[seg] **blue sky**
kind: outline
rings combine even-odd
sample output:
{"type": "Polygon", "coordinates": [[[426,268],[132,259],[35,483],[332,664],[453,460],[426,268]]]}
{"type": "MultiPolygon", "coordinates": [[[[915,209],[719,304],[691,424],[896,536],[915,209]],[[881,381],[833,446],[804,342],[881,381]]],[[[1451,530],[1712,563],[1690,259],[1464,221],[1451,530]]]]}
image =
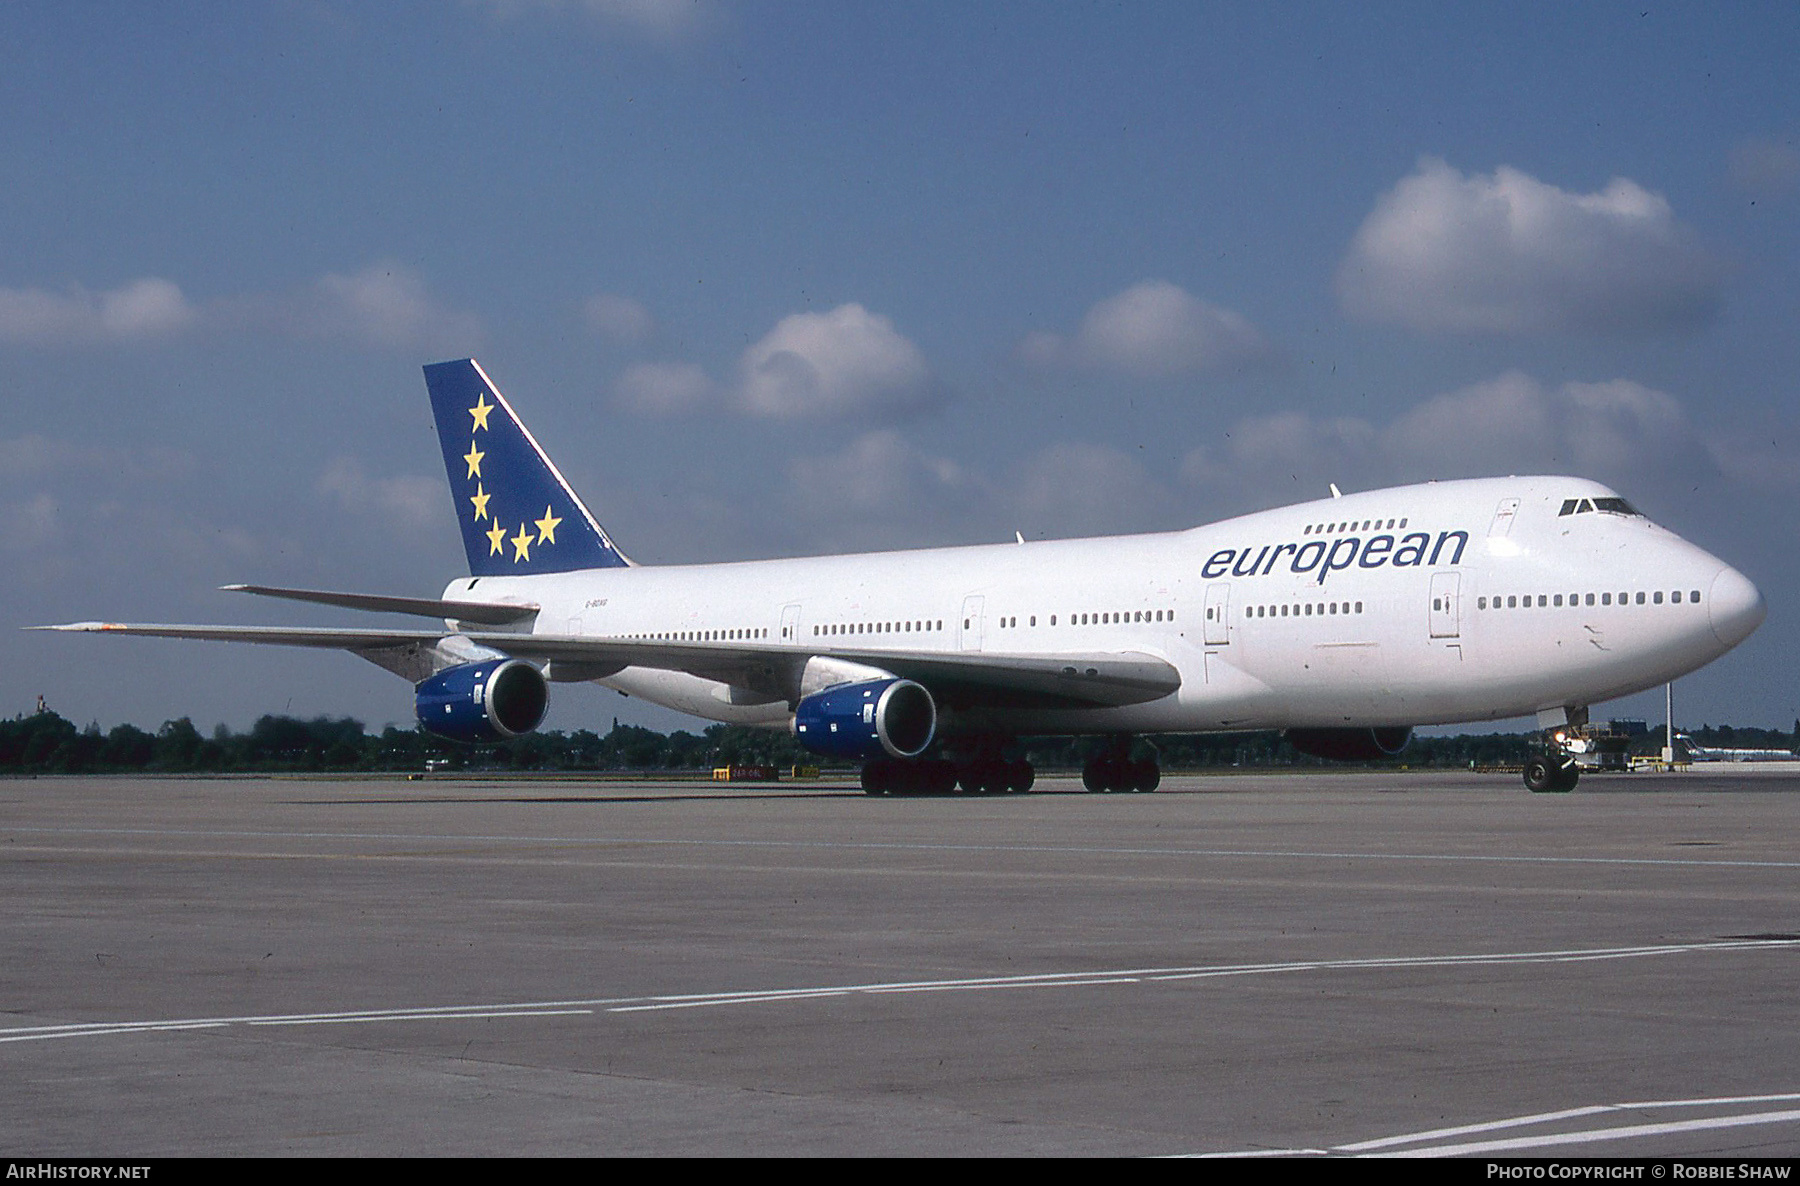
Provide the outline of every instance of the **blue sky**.
{"type": "MultiPolygon", "coordinates": [[[[233,580],[434,595],[462,563],[418,367],[476,354],[629,555],[649,563],[1179,527],[1345,488],[1494,473],[1571,471],[1612,483],[1655,517],[1748,571],[1770,598],[1770,622],[1738,652],[1678,685],[1678,717],[1787,727],[1800,713],[1794,668],[1800,349],[1800,7],[1768,5],[1406,5],[766,4],[621,0],[365,3],[295,2],[257,5],[11,4],[0,8],[10,67],[0,78],[0,352],[9,374],[0,426],[0,625],[92,618],[254,622],[340,619],[216,592],[233,580]]],[[[28,710],[38,692],[74,720],[248,724],[264,711],[408,721],[411,697],[393,677],[345,656],[20,634],[0,674],[0,710],[28,710]]],[[[601,690],[563,689],[551,724],[675,723],[601,690]]],[[[1611,710],[1660,716],[1654,695],[1611,710]]]]}

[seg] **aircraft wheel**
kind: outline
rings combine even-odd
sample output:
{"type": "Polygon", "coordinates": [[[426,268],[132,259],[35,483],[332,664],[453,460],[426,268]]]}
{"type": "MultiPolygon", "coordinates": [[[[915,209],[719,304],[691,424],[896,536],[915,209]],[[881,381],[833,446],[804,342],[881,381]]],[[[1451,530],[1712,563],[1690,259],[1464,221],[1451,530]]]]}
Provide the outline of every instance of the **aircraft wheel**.
{"type": "Polygon", "coordinates": [[[1035,770],[1030,762],[1022,760],[1007,763],[1007,791],[1014,793],[1023,793],[1030,790],[1035,780],[1035,770]]]}
{"type": "Polygon", "coordinates": [[[1161,774],[1159,765],[1151,758],[1131,763],[1131,790],[1144,793],[1154,791],[1160,783],[1161,774]]]}
{"type": "Polygon", "coordinates": [[[888,793],[890,788],[886,768],[887,763],[877,760],[865,762],[860,773],[860,784],[865,793],[872,796],[877,796],[888,793]]]}
{"type": "Polygon", "coordinates": [[[1083,784],[1086,790],[1092,793],[1099,793],[1106,789],[1101,773],[1102,765],[1098,760],[1091,760],[1083,767],[1082,778],[1083,784]]]}
{"type": "Polygon", "coordinates": [[[1574,780],[1570,778],[1564,786],[1564,773],[1550,757],[1542,755],[1535,755],[1527,759],[1523,773],[1524,781],[1528,790],[1534,793],[1555,793],[1570,790],[1574,784],[1574,780]]]}
{"type": "Polygon", "coordinates": [[[1568,792],[1573,790],[1579,781],[1580,769],[1576,764],[1571,763],[1557,771],[1556,785],[1554,789],[1559,792],[1568,792]]]}

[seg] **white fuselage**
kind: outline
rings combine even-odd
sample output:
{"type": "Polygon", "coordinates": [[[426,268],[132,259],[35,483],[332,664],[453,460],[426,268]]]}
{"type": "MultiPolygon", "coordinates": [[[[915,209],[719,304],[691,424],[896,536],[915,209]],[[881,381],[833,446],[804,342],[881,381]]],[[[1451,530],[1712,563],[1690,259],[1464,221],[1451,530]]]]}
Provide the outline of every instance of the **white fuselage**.
{"type": "MultiPolygon", "coordinates": [[[[968,710],[946,728],[1024,733],[1151,732],[1434,724],[1502,718],[1596,703],[1671,680],[1718,657],[1752,631],[1764,615],[1761,597],[1750,582],[1720,560],[1637,514],[1558,512],[1572,499],[1616,498],[1612,491],[1582,479],[1530,477],[1435,483],[1342,496],[1171,533],[707,565],[617,568],[524,577],[463,578],[450,584],[445,599],[522,600],[540,605],[534,632],[611,638],[752,641],[811,654],[897,650],[1043,655],[1139,652],[1163,659],[1181,673],[1180,690],[1153,702],[1114,708],[968,710]]],[[[635,696],[712,720],[776,726],[791,720],[791,706],[682,673],[629,667],[598,682],[635,696]]]]}

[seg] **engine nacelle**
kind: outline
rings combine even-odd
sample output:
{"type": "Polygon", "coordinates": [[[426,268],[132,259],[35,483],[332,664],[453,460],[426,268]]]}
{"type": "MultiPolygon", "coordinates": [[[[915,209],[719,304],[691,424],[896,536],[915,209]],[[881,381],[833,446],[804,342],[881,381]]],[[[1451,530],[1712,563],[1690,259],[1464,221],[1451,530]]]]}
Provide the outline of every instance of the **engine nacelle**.
{"type": "Polygon", "coordinates": [[[920,756],[934,740],[937,717],[935,703],[927,688],[911,680],[890,678],[837,686],[807,696],[798,703],[793,730],[798,741],[809,750],[828,757],[862,759],[886,757],[909,758],[920,756]]]}
{"type": "Polygon", "coordinates": [[[1320,758],[1339,761],[1374,761],[1397,756],[1409,742],[1412,728],[1405,726],[1360,729],[1340,728],[1290,729],[1285,735],[1288,742],[1301,753],[1320,758]]]}
{"type": "Polygon", "coordinates": [[[541,723],[547,709],[548,689],[543,675],[531,664],[515,659],[495,659],[452,667],[416,685],[416,711],[419,722],[429,731],[451,739],[465,742],[505,740],[532,731],[541,723]]]}

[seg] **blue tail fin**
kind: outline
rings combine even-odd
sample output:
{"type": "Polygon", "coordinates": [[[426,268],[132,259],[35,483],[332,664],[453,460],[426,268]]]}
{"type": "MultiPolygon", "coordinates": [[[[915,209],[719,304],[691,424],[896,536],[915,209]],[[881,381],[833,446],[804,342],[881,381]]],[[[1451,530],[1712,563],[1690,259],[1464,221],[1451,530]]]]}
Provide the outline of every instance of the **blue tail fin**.
{"type": "Polygon", "coordinates": [[[424,373],[472,576],[550,573],[629,565],[473,358],[424,366],[424,373]]]}

